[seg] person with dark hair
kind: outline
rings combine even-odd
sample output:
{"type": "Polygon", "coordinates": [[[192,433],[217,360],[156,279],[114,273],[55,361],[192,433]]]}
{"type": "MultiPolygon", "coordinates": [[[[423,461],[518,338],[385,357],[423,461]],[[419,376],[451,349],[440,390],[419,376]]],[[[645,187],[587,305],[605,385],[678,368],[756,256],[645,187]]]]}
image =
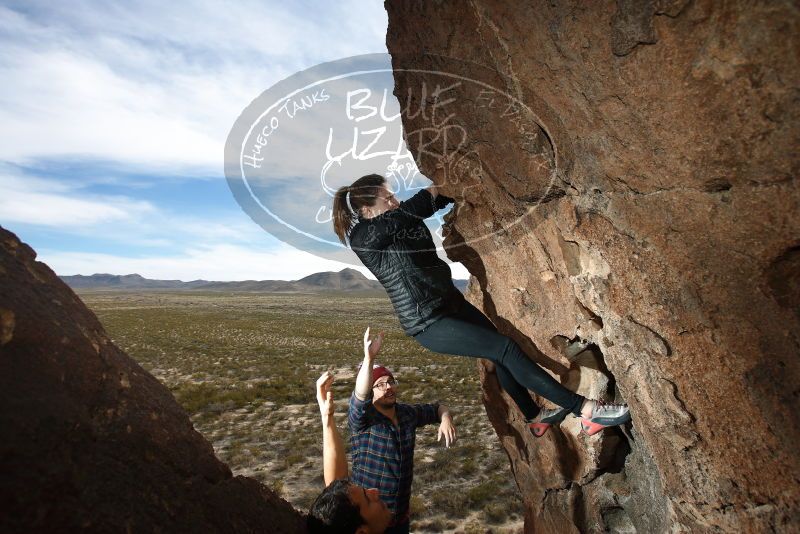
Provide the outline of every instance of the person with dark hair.
{"type": "Polygon", "coordinates": [[[327,371],[321,375],[316,384],[317,399],[321,415],[323,431],[323,474],[326,487],[310,507],[307,523],[309,534],[381,534],[386,532],[393,518],[392,512],[380,498],[377,490],[364,488],[353,483],[348,479],[348,470],[344,445],[334,420],[334,403],[331,389],[334,377],[327,371]]]}
{"type": "Polygon", "coordinates": [[[382,175],[372,174],[360,178],[351,185],[338,189],[333,200],[333,220],[334,230],[342,243],[348,245],[385,288],[406,334],[415,338],[422,346],[439,353],[486,358],[494,363],[499,383],[510,395],[525,417],[533,434],[539,438],[554,424],[558,424],[570,413],[581,418],[582,427],[590,436],[606,427],[622,424],[630,420],[629,408],[623,404],[609,404],[587,399],[567,389],[525,354],[515,341],[499,333],[487,317],[467,301],[453,284],[449,266],[437,256],[433,240],[424,220],[454,201],[438,193],[435,185],[421,190],[404,202],[399,202],[388,188],[382,175]],[[554,409],[542,409],[531,399],[528,389],[556,405],[554,409]]]}
{"type": "Polygon", "coordinates": [[[398,384],[392,372],[384,366],[373,364],[382,344],[383,333],[370,340],[370,329],[366,328],[364,336],[364,358],[356,378],[356,384],[349,403],[348,420],[351,433],[352,465],[352,481],[358,485],[377,488],[382,499],[393,513],[392,525],[386,533],[397,534],[408,534],[411,490],[413,478],[414,454],[417,428],[439,422],[438,441],[444,440],[447,447],[456,440],[456,431],[447,406],[438,403],[426,404],[404,404],[398,402],[398,384]]]}

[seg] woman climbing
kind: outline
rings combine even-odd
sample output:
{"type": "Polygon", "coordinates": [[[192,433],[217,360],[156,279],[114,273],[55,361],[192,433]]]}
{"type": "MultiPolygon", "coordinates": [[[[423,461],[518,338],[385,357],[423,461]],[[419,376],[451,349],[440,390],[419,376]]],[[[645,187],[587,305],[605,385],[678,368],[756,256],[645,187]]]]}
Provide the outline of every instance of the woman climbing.
{"type": "Polygon", "coordinates": [[[424,220],[454,200],[438,194],[434,185],[420,191],[404,202],[399,202],[388,188],[382,175],[372,174],[359,178],[352,185],[338,189],[333,200],[333,229],[343,244],[348,245],[385,288],[405,333],[430,350],[438,353],[485,358],[494,362],[499,382],[519,407],[536,437],[542,436],[552,424],[558,424],[570,413],[580,417],[583,430],[591,436],[605,427],[621,424],[631,419],[627,405],[609,404],[587,399],[567,389],[527,356],[513,340],[499,333],[489,319],[467,301],[453,283],[449,266],[437,256],[433,240],[424,220]],[[542,409],[533,402],[528,389],[560,407],[553,409],[542,409]]]}

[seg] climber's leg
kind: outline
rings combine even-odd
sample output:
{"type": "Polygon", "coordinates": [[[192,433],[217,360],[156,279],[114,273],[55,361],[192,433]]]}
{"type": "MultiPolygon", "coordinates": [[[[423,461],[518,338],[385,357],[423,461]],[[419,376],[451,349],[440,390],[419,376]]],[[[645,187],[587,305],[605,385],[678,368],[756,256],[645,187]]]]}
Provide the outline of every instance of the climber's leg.
{"type": "Polygon", "coordinates": [[[526,420],[531,421],[540,413],[540,408],[532,399],[527,389],[522,386],[516,381],[508,370],[503,365],[495,364],[495,373],[501,386],[515,402],[526,419],[526,420]]]}
{"type": "MultiPolygon", "coordinates": [[[[497,332],[496,328],[482,313],[466,301],[457,314],[443,317],[415,336],[418,342],[430,350],[441,353],[485,358],[506,369],[515,382],[579,416],[584,398],[565,388],[543,369],[525,355],[519,346],[511,339],[497,332]]],[[[513,397],[518,405],[526,403],[516,391],[513,397]]]]}

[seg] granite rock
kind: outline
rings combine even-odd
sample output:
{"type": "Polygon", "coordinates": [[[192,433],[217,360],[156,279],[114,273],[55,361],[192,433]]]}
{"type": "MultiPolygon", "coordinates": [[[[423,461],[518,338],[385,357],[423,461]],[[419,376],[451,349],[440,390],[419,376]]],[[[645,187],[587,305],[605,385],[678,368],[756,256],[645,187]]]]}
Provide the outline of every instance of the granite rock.
{"type": "Polygon", "coordinates": [[[215,457],[211,444],[198,433],[169,390],[112,343],[97,318],[50,268],[36,260],[36,253],[7,230],[0,228],[0,481],[0,532],[261,532],[293,534],[304,531],[304,517],[257,480],[233,475],[229,468],[215,457]]]}
{"type": "Polygon", "coordinates": [[[630,403],[633,425],[587,438],[573,418],[537,441],[528,432],[518,411],[498,388],[490,365],[480,365],[487,413],[509,458],[526,506],[526,531],[785,531],[800,521],[800,461],[796,451],[800,386],[800,206],[798,141],[800,17],[796,3],[691,1],[517,2],[508,1],[412,2],[388,0],[388,43],[407,141],[421,171],[457,201],[446,227],[448,256],[464,263],[473,276],[468,295],[498,326],[563,383],[585,395],[630,403]]]}

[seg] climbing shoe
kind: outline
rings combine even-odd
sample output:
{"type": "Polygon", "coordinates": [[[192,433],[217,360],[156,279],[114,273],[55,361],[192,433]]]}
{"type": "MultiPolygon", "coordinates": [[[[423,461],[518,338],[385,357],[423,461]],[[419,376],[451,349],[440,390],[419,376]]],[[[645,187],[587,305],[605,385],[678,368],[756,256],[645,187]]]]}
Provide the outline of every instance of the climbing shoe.
{"type": "Polygon", "coordinates": [[[605,403],[601,401],[590,401],[594,403],[590,418],[581,417],[581,424],[582,430],[591,436],[607,427],[619,425],[626,423],[631,420],[629,408],[626,404],[619,404],[605,403]]]}
{"type": "Polygon", "coordinates": [[[559,424],[571,412],[565,408],[558,407],[554,409],[541,409],[538,415],[533,420],[529,422],[529,427],[532,433],[536,437],[542,437],[553,424],[559,424]]]}

